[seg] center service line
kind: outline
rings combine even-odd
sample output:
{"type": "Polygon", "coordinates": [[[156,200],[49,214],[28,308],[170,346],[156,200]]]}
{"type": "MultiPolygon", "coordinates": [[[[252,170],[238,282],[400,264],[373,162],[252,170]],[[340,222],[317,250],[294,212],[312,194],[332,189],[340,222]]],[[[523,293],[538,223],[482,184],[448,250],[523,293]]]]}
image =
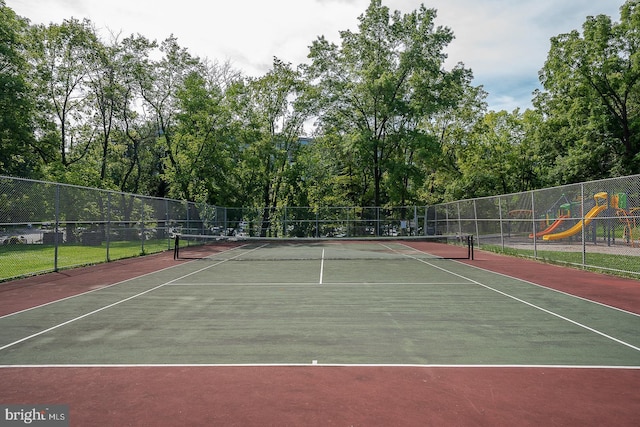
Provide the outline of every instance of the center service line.
{"type": "Polygon", "coordinates": [[[319,284],[323,284],[323,276],[324,264],[325,254],[325,250],[323,247],[322,252],[320,269],[320,273],[319,284]]]}

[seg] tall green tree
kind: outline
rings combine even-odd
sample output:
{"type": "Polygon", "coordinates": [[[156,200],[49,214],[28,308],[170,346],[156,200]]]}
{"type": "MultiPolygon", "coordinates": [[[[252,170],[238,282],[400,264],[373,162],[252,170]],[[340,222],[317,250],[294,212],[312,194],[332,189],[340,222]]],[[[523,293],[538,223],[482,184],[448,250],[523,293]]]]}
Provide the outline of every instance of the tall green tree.
{"type": "Polygon", "coordinates": [[[472,131],[467,136],[467,142],[462,150],[457,153],[457,168],[461,175],[449,185],[450,198],[459,199],[520,192],[532,189],[535,179],[535,164],[530,141],[526,134],[527,127],[524,116],[532,113],[529,111],[522,115],[517,108],[511,113],[504,111],[497,112],[491,111],[476,123],[472,131]]]}
{"type": "Polygon", "coordinates": [[[116,157],[111,161],[111,168],[110,175],[121,191],[154,195],[163,193],[157,189],[163,188],[163,179],[160,175],[160,164],[164,154],[157,146],[158,132],[155,117],[149,109],[139,108],[142,98],[141,94],[142,82],[148,82],[147,72],[151,69],[151,61],[150,57],[157,47],[157,43],[139,35],[132,35],[114,43],[116,51],[116,61],[120,68],[119,95],[118,100],[121,105],[115,110],[119,112],[117,129],[112,138],[115,142],[112,147],[111,155],[116,157]]]}
{"type": "Polygon", "coordinates": [[[620,22],[614,22],[610,17],[603,15],[588,17],[582,27],[582,34],[576,30],[552,38],[550,51],[540,75],[544,90],[536,94],[535,105],[547,118],[540,146],[546,161],[555,164],[550,171],[558,183],[564,183],[640,172],[640,46],[640,3],[636,0],[628,0],[621,8],[620,22]]]}
{"type": "Polygon", "coordinates": [[[27,59],[28,45],[27,31],[28,27],[28,22],[14,13],[6,4],[4,0],[0,0],[0,156],[0,174],[35,178],[41,164],[36,154],[39,147],[35,143],[33,131],[35,107],[29,76],[31,70],[27,59]]]}
{"type": "Polygon", "coordinates": [[[60,24],[41,25],[33,27],[34,46],[32,53],[36,71],[33,82],[38,88],[40,110],[42,114],[39,133],[42,140],[57,146],[56,157],[49,160],[51,178],[69,181],[77,181],[89,171],[77,171],[75,179],[71,166],[85,157],[92,147],[96,137],[96,130],[93,124],[93,107],[89,100],[87,84],[90,74],[96,70],[97,54],[100,44],[94,28],[89,20],[80,21],[72,18],[64,21],[60,24]]]}
{"type": "Polygon", "coordinates": [[[160,43],[159,49],[162,56],[159,60],[140,62],[140,68],[137,73],[138,83],[141,97],[152,118],[155,123],[160,144],[164,151],[159,173],[162,179],[155,195],[190,199],[191,196],[187,179],[178,178],[174,180],[172,186],[168,176],[181,177],[191,172],[182,168],[183,164],[178,160],[183,148],[179,141],[174,140],[177,117],[180,111],[177,93],[184,85],[187,77],[200,70],[200,59],[190,54],[187,49],[179,45],[177,38],[172,35],[160,43]]]}
{"type": "Polygon", "coordinates": [[[420,186],[408,182],[420,175],[411,168],[419,149],[427,150],[431,140],[421,125],[425,117],[429,117],[457,102],[458,98],[450,88],[460,86],[468,73],[460,63],[453,71],[446,71],[443,66],[446,56],[443,49],[453,40],[453,33],[447,28],[434,26],[436,11],[422,5],[414,12],[404,15],[398,11],[392,12],[378,0],[372,0],[366,12],[360,16],[358,32],[341,31],[341,46],[329,43],[323,36],[313,42],[310,51],[311,64],[307,68],[308,78],[316,84],[317,104],[320,126],[328,134],[341,135],[347,150],[354,154],[353,172],[358,175],[350,181],[361,186],[360,199],[353,203],[381,205],[391,201],[391,194],[400,191],[400,201],[413,199],[409,191],[420,186]],[[385,183],[393,184],[393,189],[385,187],[385,183]]]}
{"type": "Polygon", "coordinates": [[[478,126],[484,119],[487,107],[486,100],[487,94],[482,87],[471,87],[472,76],[468,73],[462,86],[458,88],[460,92],[457,103],[453,104],[429,117],[425,118],[423,126],[435,140],[436,146],[429,156],[421,162],[420,169],[424,175],[424,181],[418,195],[419,200],[423,203],[431,204],[470,196],[461,191],[458,184],[462,176],[460,160],[472,140],[478,126]]]}
{"type": "Polygon", "coordinates": [[[244,129],[237,134],[241,139],[241,154],[242,162],[237,166],[244,191],[250,199],[246,205],[262,208],[262,233],[271,232],[271,224],[277,207],[300,196],[293,190],[298,187],[299,178],[297,174],[296,159],[301,147],[299,139],[303,132],[304,123],[307,116],[307,110],[296,104],[304,88],[304,83],[298,71],[293,69],[290,65],[274,57],[272,69],[260,78],[251,79],[235,88],[235,102],[234,106],[238,128],[244,129]]]}
{"type": "Polygon", "coordinates": [[[109,155],[113,144],[112,136],[118,127],[118,119],[124,115],[120,108],[127,108],[122,98],[126,95],[127,87],[120,82],[126,81],[123,66],[119,61],[120,57],[120,47],[114,43],[108,46],[104,45],[97,46],[95,67],[89,75],[87,84],[89,101],[93,104],[95,125],[98,130],[96,149],[98,153],[95,160],[98,160],[99,179],[103,186],[109,186],[108,179],[108,169],[110,161],[113,157],[109,155]]]}
{"type": "Polygon", "coordinates": [[[167,170],[167,175],[181,170],[183,173],[170,175],[171,182],[187,189],[188,193],[193,200],[215,204],[226,204],[234,202],[232,194],[236,188],[233,173],[237,156],[238,145],[230,133],[230,124],[233,119],[227,98],[227,91],[234,81],[240,79],[239,74],[227,64],[203,63],[200,72],[194,72],[188,75],[176,93],[178,110],[173,141],[174,146],[180,147],[175,156],[178,167],[167,170]]]}

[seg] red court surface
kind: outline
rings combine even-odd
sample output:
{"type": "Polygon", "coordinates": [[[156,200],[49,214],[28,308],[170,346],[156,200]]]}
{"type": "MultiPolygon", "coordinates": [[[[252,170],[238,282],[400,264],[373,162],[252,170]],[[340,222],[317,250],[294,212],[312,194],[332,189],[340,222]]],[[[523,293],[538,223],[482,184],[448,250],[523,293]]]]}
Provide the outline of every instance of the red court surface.
{"type": "MultiPolygon", "coordinates": [[[[360,366],[99,366],[91,367],[0,367],[0,404],[69,404],[71,426],[166,426],[189,425],[254,426],[276,425],[281,426],[529,426],[552,425],[565,426],[636,425],[640,414],[640,369],[626,368],[619,369],[548,367],[452,367],[422,366],[410,367],[360,366]]],[[[0,284],[0,316],[90,290],[173,265],[172,253],[157,255],[46,275],[0,284]]],[[[476,260],[467,262],[475,266],[515,277],[640,314],[640,282],[476,251],[476,260]]]]}
{"type": "Polygon", "coordinates": [[[640,382],[640,370],[494,368],[318,367],[179,367],[93,368],[16,368],[0,370],[3,382],[0,398],[1,403],[45,402],[69,404],[71,425],[79,426],[401,426],[636,426],[640,407],[640,397],[636,387],[640,382]]]}

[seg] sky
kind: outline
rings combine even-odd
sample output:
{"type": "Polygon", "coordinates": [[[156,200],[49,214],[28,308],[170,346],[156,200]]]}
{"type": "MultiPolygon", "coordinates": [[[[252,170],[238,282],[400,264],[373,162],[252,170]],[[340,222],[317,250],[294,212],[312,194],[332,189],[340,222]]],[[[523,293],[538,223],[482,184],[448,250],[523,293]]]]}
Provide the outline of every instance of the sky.
{"type": "MultiPolygon", "coordinates": [[[[366,11],[371,0],[179,0],[6,0],[6,5],[33,24],[59,23],[68,18],[88,18],[108,41],[108,33],[120,34],[122,38],[134,34],[140,34],[151,40],[161,41],[173,34],[192,55],[220,62],[229,61],[233,67],[250,76],[263,76],[271,67],[274,56],[295,66],[306,62],[310,44],[321,35],[339,45],[339,32],[345,30],[358,31],[358,17],[366,11]]],[[[538,72],[543,66],[549,51],[551,37],[581,29],[586,17],[604,14],[618,22],[624,0],[382,0],[383,5],[406,14],[416,10],[422,5],[437,10],[436,25],[449,27],[456,37],[445,50],[448,56],[445,68],[449,69],[459,61],[474,72],[473,85],[483,86],[488,95],[489,109],[497,111],[531,108],[532,92],[539,87],[538,72]]]]}

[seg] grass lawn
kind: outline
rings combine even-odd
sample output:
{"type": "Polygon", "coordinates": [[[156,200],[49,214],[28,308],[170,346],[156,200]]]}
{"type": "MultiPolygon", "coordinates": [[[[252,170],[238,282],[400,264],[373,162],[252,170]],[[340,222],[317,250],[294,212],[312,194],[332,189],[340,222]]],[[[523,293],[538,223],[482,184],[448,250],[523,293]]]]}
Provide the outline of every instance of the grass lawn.
{"type": "MultiPolygon", "coordinates": [[[[621,273],[620,275],[636,278],[640,278],[640,256],[597,253],[586,252],[586,268],[595,271],[621,273]]],[[[582,256],[582,252],[573,252],[538,250],[536,258],[545,262],[564,265],[582,266],[583,261],[582,256]]],[[[527,249],[505,248],[495,245],[482,245],[482,249],[513,256],[528,257],[534,258],[534,251],[527,249]]]]}
{"type": "MultiPolygon", "coordinates": [[[[50,271],[54,270],[54,263],[55,249],[53,245],[28,244],[20,244],[18,245],[0,245],[0,280],[4,280],[17,277],[50,271]]],[[[66,268],[100,263],[107,261],[107,247],[105,242],[98,246],[85,246],[77,244],[61,244],[58,249],[58,268],[66,268]]],[[[109,242],[109,259],[114,260],[133,257],[145,254],[160,252],[169,249],[167,238],[157,240],[148,240],[144,242],[144,252],[140,241],[109,242]]]]}

